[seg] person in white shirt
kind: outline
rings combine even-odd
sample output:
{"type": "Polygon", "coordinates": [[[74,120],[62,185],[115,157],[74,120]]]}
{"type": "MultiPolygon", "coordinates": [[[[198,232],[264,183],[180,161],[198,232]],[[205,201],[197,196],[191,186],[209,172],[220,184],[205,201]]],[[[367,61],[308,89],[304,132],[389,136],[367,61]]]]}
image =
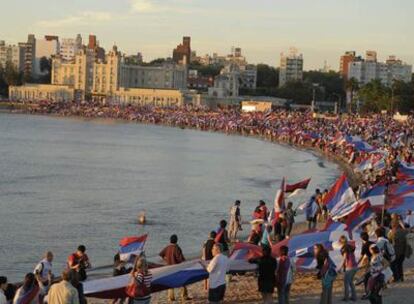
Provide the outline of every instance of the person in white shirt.
{"type": "Polygon", "coordinates": [[[7,278],[3,276],[0,276],[0,304],[7,304],[7,300],[5,295],[4,292],[7,286],[7,278]]]}
{"type": "Polygon", "coordinates": [[[221,303],[224,298],[226,287],[226,274],[229,269],[229,258],[222,253],[222,248],[219,244],[215,244],[212,250],[214,258],[211,261],[207,267],[207,271],[209,272],[209,291],[208,295],[209,303],[221,303]]]}
{"type": "Polygon", "coordinates": [[[51,282],[53,278],[52,266],[53,258],[53,254],[51,251],[47,251],[44,256],[44,260],[43,258],[36,266],[33,272],[33,273],[37,275],[39,280],[38,280],[41,286],[41,293],[42,295],[46,295],[51,284],[51,282]]]}
{"type": "Polygon", "coordinates": [[[410,209],[407,213],[407,214],[405,218],[404,223],[408,225],[410,229],[411,228],[414,228],[414,215],[410,209]]]}

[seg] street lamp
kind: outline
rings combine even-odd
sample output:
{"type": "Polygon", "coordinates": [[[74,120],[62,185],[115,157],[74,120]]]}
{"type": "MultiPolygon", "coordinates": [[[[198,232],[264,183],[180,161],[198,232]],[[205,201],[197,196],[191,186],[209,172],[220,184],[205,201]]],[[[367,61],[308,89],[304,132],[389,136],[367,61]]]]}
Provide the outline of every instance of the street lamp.
{"type": "Polygon", "coordinates": [[[319,84],[317,83],[313,83],[312,86],[313,94],[311,108],[313,113],[314,112],[315,104],[316,92],[316,88],[320,87],[319,86],[319,84]]]}
{"type": "Polygon", "coordinates": [[[390,111],[392,115],[394,112],[394,91],[395,81],[396,81],[395,77],[393,77],[391,85],[391,95],[392,93],[391,100],[391,107],[390,111]]]}
{"type": "Polygon", "coordinates": [[[335,114],[338,114],[338,104],[341,109],[342,107],[342,97],[341,95],[337,93],[333,93],[332,95],[338,97],[338,100],[336,104],[335,102],[335,114]]]}

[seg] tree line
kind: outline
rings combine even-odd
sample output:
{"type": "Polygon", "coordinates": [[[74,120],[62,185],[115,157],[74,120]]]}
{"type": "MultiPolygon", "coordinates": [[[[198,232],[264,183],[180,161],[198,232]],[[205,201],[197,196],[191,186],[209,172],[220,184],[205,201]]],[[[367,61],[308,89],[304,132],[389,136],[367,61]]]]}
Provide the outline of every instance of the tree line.
{"type": "Polygon", "coordinates": [[[358,110],[362,112],[379,112],[383,110],[392,111],[399,111],[403,113],[408,113],[414,111],[414,75],[412,81],[408,83],[397,80],[393,81],[392,86],[386,86],[379,80],[373,80],[369,83],[361,86],[355,79],[346,80],[341,77],[340,73],[333,71],[326,72],[318,71],[303,71],[303,81],[289,82],[285,85],[279,88],[279,69],[265,64],[257,64],[257,88],[254,90],[241,90],[241,95],[266,96],[270,96],[284,98],[291,100],[295,103],[304,104],[310,104],[315,90],[315,101],[323,101],[338,102],[339,107],[347,108],[346,101],[347,92],[351,97],[351,105],[354,110],[358,110]]]}

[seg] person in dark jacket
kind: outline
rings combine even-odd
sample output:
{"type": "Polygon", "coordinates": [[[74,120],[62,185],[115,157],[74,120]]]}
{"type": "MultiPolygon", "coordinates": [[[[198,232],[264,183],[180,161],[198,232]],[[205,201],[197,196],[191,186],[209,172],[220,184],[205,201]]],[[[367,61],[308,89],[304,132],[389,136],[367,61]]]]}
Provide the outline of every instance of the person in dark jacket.
{"type": "MultiPolygon", "coordinates": [[[[209,261],[213,259],[213,246],[216,244],[215,239],[217,235],[216,231],[211,231],[209,237],[209,239],[205,241],[204,245],[203,243],[202,256],[202,260],[207,261],[209,261]]],[[[204,286],[205,290],[208,290],[208,279],[204,280],[204,286]]]]}
{"type": "Polygon", "coordinates": [[[276,281],[276,274],[275,274],[277,267],[277,263],[276,259],[271,256],[271,248],[267,246],[262,246],[262,257],[254,259],[250,259],[248,262],[258,264],[258,289],[262,296],[264,304],[268,304],[273,303],[273,294],[276,281]]]}
{"type": "MultiPolygon", "coordinates": [[[[174,265],[179,264],[185,261],[185,258],[183,254],[181,249],[178,244],[178,239],[177,235],[173,234],[170,238],[170,244],[163,249],[158,255],[165,261],[167,265],[174,265]]],[[[181,288],[181,297],[183,301],[192,299],[188,296],[188,292],[186,286],[181,288]]],[[[175,301],[174,289],[168,289],[168,297],[169,301],[175,301]]]]}
{"type": "Polygon", "coordinates": [[[407,238],[406,240],[407,231],[401,227],[399,222],[396,221],[391,223],[391,230],[388,235],[389,240],[394,247],[395,255],[395,260],[391,262],[391,268],[393,273],[393,277],[395,282],[404,281],[403,264],[404,263],[407,246],[407,238]]]}

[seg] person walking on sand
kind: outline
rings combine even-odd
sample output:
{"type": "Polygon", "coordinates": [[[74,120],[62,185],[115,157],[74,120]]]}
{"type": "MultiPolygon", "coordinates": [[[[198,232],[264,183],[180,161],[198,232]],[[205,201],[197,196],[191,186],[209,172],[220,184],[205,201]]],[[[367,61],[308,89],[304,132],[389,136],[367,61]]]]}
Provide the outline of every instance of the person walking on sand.
{"type": "Polygon", "coordinates": [[[406,257],[407,251],[407,239],[406,237],[408,233],[405,229],[401,228],[400,224],[397,222],[392,222],[390,231],[388,234],[388,238],[393,246],[395,253],[395,260],[391,262],[391,267],[393,274],[394,281],[397,282],[404,281],[404,277],[403,264],[406,257]]]}
{"type": "Polygon", "coordinates": [[[289,304],[290,294],[290,289],[293,282],[293,276],[294,268],[293,264],[288,256],[288,252],[289,250],[287,246],[280,246],[280,257],[278,260],[278,265],[276,273],[276,285],[278,293],[278,304],[289,304]]]}
{"type": "Polygon", "coordinates": [[[341,247],[341,254],[343,258],[343,261],[341,265],[340,269],[344,271],[344,296],[343,301],[349,301],[347,300],[355,301],[357,300],[356,289],[355,290],[354,279],[355,275],[358,270],[358,264],[357,264],[354,252],[355,252],[355,247],[348,243],[346,236],[342,235],[339,240],[341,247]],[[351,292],[351,296],[349,299],[349,289],[351,292]]]}
{"type": "Polygon", "coordinates": [[[237,235],[239,230],[242,230],[241,222],[240,205],[241,204],[240,200],[236,200],[234,204],[235,205],[231,207],[230,212],[230,219],[229,236],[231,240],[237,240],[237,235]]]}
{"type": "Polygon", "coordinates": [[[284,212],[284,217],[286,221],[286,229],[285,234],[286,238],[289,238],[291,234],[293,226],[295,222],[296,211],[293,208],[293,204],[292,202],[288,202],[286,210],[284,212]]]}
{"type": "Polygon", "coordinates": [[[222,303],[225,295],[226,287],[226,274],[229,269],[229,258],[223,254],[223,250],[221,245],[215,244],[213,247],[213,253],[214,257],[208,265],[206,269],[209,274],[209,285],[208,300],[210,304],[222,303]]]}
{"type": "MultiPolygon", "coordinates": [[[[211,231],[209,237],[207,241],[203,244],[202,255],[201,259],[204,261],[209,261],[213,259],[213,247],[216,242],[215,243],[215,239],[217,235],[216,231],[211,231]]],[[[207,290],[208,290],[208,280],[204,280],[204,289],[207,290]]]]}
{"type": "MultiPolygon", "coordinates": [[[[185,261],[185,258],[183,254],[181,249],[178,244],[178,239],[177,235],[173,234],[170,238],[170,244],[165,247],[158,255],[165,261],[167,265],[174,265],[179,264],[185,261]]],[[[181,288],[181,297],[183,301],[190,300],[186,286],[181,288]]],[[[168,297],[169,301],[175,301],[175,296],[174,289],[168,289],[168,297]]]]}
{"type": "Polygon", "coordinates": [[[248,263],[253,263],[258,265],[258,291],[261,293],[264,304],[269,304],[273,303],[273,297],[274,289],[276,281],[276,273],[277,263],[276,259],[271,256],[271,248],[268,246],[262,246],[262,257],[258,258],[250,259],[248,263]]]}
{"type": "Polygon", "coordinates": [[[70,277],[70,270],[64,270],[61,275],[62,281],[58,283],[52,285],[49,291],[48,296],[48,303],[53,304],[79,304],[79,297],[77,289],[70,283],[71,278],[70,277]]]}
{"type": "Polygon", "coordinates": [[[322,244],[316,244],[313,249],[315,258],[317,263],[317,271],[318,269],[317,278],[321,280],[322,286],[322,291],[320,300],[320,304],[332,304],[332,295],[333,283],[336,278],[337,274],[335,265],[329,256],[328,251],[324,248],[322,244]]]}
{"type": "Polygon", "coordinates": [[[306,217],[308,224],[308,229],[311,230],[316,228],[317,216],[319,207],[316,201],[316,197],[314,196],[312,196],[308,202],[305,207],[305,211],[306,217]]]}
{"type": "Polygon", "coordinates": [[[47,251],[44,256],[44,257],[36,266],[33,272],[34,274],[38,275],[39,279],[39,284],[41,288],[41,290],[39,298],[40,302],[42,302],[45,295],[47,295],[49,289],[53,279],[54,278],[52,268],[53,257],[53,253],[51,251],[47,251]]]}

